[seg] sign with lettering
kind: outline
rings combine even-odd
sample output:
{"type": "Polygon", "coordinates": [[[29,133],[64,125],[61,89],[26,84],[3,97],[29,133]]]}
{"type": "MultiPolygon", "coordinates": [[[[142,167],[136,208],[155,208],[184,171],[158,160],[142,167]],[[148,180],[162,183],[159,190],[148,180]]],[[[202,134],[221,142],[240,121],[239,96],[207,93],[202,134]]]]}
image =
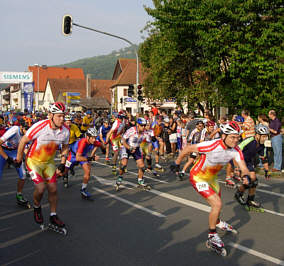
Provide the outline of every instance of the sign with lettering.
{"type": "Polygon", "coordinates": [[[5,83],[9,84],[14,83],[31,82],[33,82],[33,73],[31,72],[0,72],[0,83],[5,83]]]}

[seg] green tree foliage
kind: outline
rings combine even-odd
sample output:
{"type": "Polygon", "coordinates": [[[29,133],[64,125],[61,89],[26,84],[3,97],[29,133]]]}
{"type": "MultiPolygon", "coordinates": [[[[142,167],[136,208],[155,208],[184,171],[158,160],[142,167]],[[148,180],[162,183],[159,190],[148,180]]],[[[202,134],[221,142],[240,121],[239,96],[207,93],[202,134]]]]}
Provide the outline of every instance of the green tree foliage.
{"type": "Polygon", "coordinates": [[[144,8],[154,19],[147,28],[149,36],[140,47],[139,52],[141,61],[149,73],[145,86],[147,90],[151,91],[151,96],[157,98],[175,97],[180,101],[186,99],[191,103],[205,102],[210,106],[222,105],[227,106],[235,112],[245,108],[256,114],[260,112],[266,112],[270,107],[282,112],[284,101],[284,90],[282,85],[283,69],[283,1],[254,0],[202,0],[198,1],[190,0],[153,0],[154,8],[144,8]]]}

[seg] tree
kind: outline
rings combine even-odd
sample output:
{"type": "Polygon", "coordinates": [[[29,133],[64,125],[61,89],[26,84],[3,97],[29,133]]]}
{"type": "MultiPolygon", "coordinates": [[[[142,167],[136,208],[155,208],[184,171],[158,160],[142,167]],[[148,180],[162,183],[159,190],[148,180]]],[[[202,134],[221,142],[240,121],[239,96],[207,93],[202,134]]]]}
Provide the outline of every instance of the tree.
{"type": "Polygon", "coordinates": [[[244,108],[248,109],[253,113],[266,112],[268,108],[274,108],[282,111],[284,93],[282,85],[283,33],[282,2],[276,1],[258,0],[254,1],[228,0],[195,1],[191,0],[179,0],[171,1],[153,0],[154,8],[144,8],[155,19],[147,28],[149,36],[140,47],[139,52],[142,63],[149,73],[145,86],[151,93],[152,97],[160,98],[175,97],[179,101],[186,99],[192,103],[205,102],[209,105],[215,106],[220,104],[230,107],[234,112],[244,108]]]}

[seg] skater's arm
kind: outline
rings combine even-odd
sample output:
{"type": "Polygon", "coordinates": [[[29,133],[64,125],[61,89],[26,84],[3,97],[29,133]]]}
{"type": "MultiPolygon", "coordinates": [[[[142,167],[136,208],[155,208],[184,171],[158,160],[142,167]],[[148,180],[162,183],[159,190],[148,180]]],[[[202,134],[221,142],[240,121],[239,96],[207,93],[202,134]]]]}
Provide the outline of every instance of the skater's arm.
{"type": "Polygon", "coordinates": [[[198,152],[198,149],[197,144],[193,144],[195,145],[187,145],[182,151],[179,155],[175,162],[177,165],[181,165],[180,164],[185,156],[187,156],[191,153],[194,152],[198,152]]]}
{"type": "MultiPolygon", "coordinates": [[[[244,160],[240,160],[242,161],[237,162],[238,165],[242,174],[242,176],[249,176],[249,174],[250,174],[248,169],[244,160]]],[[[247,178],[244,178],[243,181],[244,184],[248,184],[248,182],[247,178]]]]}
{"type": "Polygon", "coordinates": [[[62,144],[61,157],[61,164],[65,164],[66,163],[66,159],[68,155],[69,149],[69,145],[67,144],[62,144]]]}
{"type": "Polygon", "coordinates": [[[8,156],[4,151],[1,145],[3,144],[3,142],[0,138],[0,154],[3,158],[7,160],[8,156]]]}
{"type": "Polygon", "coordinates": [[[20,141],[18,146],[17,155],[16,161],[19,163],[22,162],[25,148],[26,144],[27,144],[31,141],[30,140],[25,134],[20,141]]]}

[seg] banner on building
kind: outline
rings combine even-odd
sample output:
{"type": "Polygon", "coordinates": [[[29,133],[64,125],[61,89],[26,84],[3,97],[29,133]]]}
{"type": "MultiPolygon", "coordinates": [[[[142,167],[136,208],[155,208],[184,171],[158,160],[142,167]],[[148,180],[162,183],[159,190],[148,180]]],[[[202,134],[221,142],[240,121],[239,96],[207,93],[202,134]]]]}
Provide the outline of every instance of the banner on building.
{"type": "Polygon", "coordinates": [[[31,83],[24,83],[23,86],[24,103],[24,109],[27,109],[29,113],[33,111],[33,100],[34,86],[34,82],[29,82],[31,83]]]}
{"type": "Polygon", "coordinates": [[[33,73],[31,72],[0,72],[0,83],[5,83],[9,84],[14,83],[31,82],[33,81],[33,73]]]}

